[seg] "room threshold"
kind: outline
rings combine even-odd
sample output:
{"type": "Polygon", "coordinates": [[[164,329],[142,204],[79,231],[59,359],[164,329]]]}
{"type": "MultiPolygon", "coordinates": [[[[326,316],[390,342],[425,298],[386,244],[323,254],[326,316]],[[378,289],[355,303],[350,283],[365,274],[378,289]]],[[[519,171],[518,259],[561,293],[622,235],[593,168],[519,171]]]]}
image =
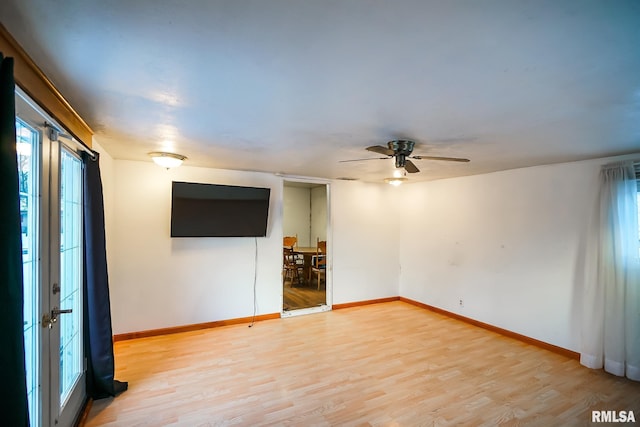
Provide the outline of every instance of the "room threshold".
{"type": "Polygon", "coordinates": [[[292,310],[283,309],[281,316],[283,318],[293,317],[297,316],[324,312],[331,311],[331,306],[324,304],[317,306],[312,307],[297,309],[290,309],[292,310]]]}

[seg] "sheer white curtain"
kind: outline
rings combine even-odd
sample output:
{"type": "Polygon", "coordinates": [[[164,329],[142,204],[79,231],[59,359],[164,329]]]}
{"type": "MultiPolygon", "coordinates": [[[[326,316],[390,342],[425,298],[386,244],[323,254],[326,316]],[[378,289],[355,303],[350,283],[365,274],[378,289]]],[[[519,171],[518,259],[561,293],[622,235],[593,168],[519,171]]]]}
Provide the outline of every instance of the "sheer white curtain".
{"type": "Polygon", "coordinates": [[[593,223],[593,233],[588,249],[583,318],[581,363],[589,368],[604,369],[612,374],[640,381],[640,268],[637,195],[638,189],[634,167],[631,161],[603,166],[600,175],[600,208],[593,223]]]}

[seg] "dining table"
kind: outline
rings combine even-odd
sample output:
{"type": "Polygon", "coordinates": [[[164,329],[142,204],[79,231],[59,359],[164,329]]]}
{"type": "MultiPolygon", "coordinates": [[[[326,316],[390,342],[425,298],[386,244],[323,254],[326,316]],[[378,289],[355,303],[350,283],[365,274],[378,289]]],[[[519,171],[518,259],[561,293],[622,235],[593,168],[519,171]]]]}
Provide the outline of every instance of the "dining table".
{"type": "Polygon", "coordinates": [[[312,264],[312,257],[317,254],[317,247],[293,247],[293,253],[303,256],[303,269],[304,279],[305,283],[309,281],[312,264]]]}

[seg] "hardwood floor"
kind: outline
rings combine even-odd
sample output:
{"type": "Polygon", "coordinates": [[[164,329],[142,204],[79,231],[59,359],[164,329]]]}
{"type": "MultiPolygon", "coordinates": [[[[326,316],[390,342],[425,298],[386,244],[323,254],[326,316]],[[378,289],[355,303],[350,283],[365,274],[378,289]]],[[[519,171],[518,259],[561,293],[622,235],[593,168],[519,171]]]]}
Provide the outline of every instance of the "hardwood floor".
{"type": "Polygon", "coordinates": [[[292,310],[319,306],[326,303],[326,292],[324,288],[318,291],[316,287],[304,286],[292,287],[285,284],[283,291],[283,305],[285,310],[292,310]]]}
{"type": "Polygon", "coordinates": [[[240,325],[125,341],[116,342],[116,378],[129,382],[129,390],[118,397],[94,402],[86,426],[255,426],[259,425],[320,426],[399,426],[516,425],[551,426],[590,425],[592,410],[634,410],[636,419],[640,418],[640,384],[580,366],[577,361],[399,301],[338,310],[324,313],[258,322],[251,328],[240,325]]]}
{"type": "Polygon", "coordinates": [[[326,290],[323,283],[319,290],[316,282],[312,281],[309,284],[306,280],[301,283],[297,283],[294,285],[291,280],[284,280],[283,285],[283,307],[285,311],[315,307],[326,304],[326,290]]]}

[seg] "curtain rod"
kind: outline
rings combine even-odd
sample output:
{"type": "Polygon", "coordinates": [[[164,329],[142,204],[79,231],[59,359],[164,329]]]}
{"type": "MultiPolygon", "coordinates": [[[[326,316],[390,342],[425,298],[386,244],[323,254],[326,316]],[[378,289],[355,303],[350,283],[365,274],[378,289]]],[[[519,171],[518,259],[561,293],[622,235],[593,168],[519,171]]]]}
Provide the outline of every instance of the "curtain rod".
{"type": "Polygon", "coordinates": [[[71,141],[79,148],[84,151],[90,156],[93,161],[97,159],[96,153],[82,142],[75,139],[73,136],[63,132],[56,126],[48,122],[45,122],[45,126],[55,132],[55,136],[50,134],[50,139],[57,141],[57,137],[62,137],[71,141]]]}

